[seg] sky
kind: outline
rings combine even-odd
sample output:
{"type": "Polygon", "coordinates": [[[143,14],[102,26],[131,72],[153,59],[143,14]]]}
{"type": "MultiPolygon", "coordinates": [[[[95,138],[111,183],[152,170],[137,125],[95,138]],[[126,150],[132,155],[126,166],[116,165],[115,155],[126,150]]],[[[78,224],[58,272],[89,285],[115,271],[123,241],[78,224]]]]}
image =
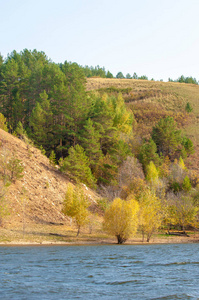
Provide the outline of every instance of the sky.
{"type": "Polygon", "coordinates": [[[60,63],[66,60],[83,65],[104,67],[115,76],[119,71],[125,75],[129,72],[132,76],[135,71],[139,76],[144,75],[151,79],[167,81],[169,77],[177,80],[181,75],[194,77],[199,81],[199,0],[140,0],[39,0],[0,0],[0,52],[4,58],[15,49],[18,53],[26,48],[30,50],[36,49],[44,52],[54,63],[60,63]]]}

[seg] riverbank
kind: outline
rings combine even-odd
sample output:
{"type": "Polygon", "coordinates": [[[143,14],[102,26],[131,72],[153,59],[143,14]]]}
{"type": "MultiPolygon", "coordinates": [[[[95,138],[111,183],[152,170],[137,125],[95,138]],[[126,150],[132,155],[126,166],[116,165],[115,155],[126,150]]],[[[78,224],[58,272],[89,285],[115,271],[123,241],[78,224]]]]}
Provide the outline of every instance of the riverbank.
{"type": "MultiPolygon", "coordinates": [[[[62,240],[54,239],[46,239],[42,240],[42,239],[38,240],[38,239],[33,240],[33,239],[28,240],[26,236],[22,239],[16,240],[16,239],[4,241],[0,241],[0,246],[59,246],[92,245],[112,245],[117,244],[116,238],[111,238],[106,236],[102,237],[98,237],[91,234],[89,238],[87,236],[81,235],[78,237],[73,237],[69,242],[63,238],[62,240]]],[[[138,245],[161,244],[178,244],[195,243],[199,243],[199,234],[190,233],[192,234],[188,236],[177,236],[158,234],[154,234],[149,242],[143,241],[141,237],[137,236],[133,238],[126,241],[125,245],[138,245]]]]}
{"type": "MultiPolygon", "coordinates": [[[[80,235],[77,238],[77,229],[75,224],[54,224],[50,223],[46,224],[34,223],[31,222],[24,224],[21,222],[17,223],[16,221],[14,228],[12,223],[6,222],[3,227],[0,227],[0,245],[22,246],[33,245],[94,245],[117,244],[116,238],[108,235],[102,231],[101,224],[101,220],[99,220],[94,223],[93,227],[85,226],[81,231],[80,235]]],[[[184,236],[170,235],[166,234],[166,231],[162,231],[154,234],[151,238],[149,243],[145,241],[142,243],[142,235],[138,233],[135,237],[127,240],[125,244],[158,244],[179,243],[199,243],[199,232],[188,231],[188,236],[184,236]]]]}

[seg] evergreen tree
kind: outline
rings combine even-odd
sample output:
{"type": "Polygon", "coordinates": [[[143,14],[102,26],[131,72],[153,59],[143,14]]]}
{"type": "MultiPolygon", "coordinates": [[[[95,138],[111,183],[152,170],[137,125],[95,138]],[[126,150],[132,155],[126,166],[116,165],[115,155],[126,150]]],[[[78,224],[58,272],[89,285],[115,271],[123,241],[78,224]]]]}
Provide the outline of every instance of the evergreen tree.
{"type": "Polygon", "coordinates": [[[93,172],[96,168],[96,164],[97,165],[100,159],[103,155],[100,145],[100,141],[101,135],[99,131],[98,129],[97,131],[97,125],[93,123],[93,121],[89,118],[86,122],[82,136],[81,140],[83,141],[81,143],[85,151],[86,155],[89,159],[90,167],[93,172]]]}
{"type": "Polygon", "coordinates": [[[126,79],[132,79],[131,75],[128,73],[126,75],[126,79]]]}
{"type": "Polygon", "coordinates": [[[53,124],[52,113],[49,100],[48,101],[48,96],[44,90],[44,92],[40,94],[41,103],[37,102],[35,108],[34,108],[30,119],[30,123],[32,130],[31,136],[36,144],[36,145],[38,145],[39,147],[41,144],[48,153],[53,145],[53,137],[52,126],[53,124]]]}
{"type": "Polygon", "coordinates": [[[157,148],[157,152],[160,154],[163,154],[163,156],[167,156],[171,159],[173,159],[177,156],[179,156],[181,145],[182,139],[180,130],[177,130],[176,125],[173,118],[171,117],[167,117],[163,119],[162,119],[153,127],[152,134],[152,138],[156,144],[157,148]]]}
{"type": "Polygon", "coordinates": [[[133,78],[134,79],[138,79],[138,75],[134,72],[132,79],[133,78]]]}
{"type": "Polygon", "coordinates": [[[116,78],[121,79],[125,78],[122,72],[118,72],[116,76],[116,78]]]}
{"type": "Polygon", "coordinates": [[[90,163],[88,158],[85,153],[84,149],[79,145],[78,144],[74,147],[69,148],[69,155],[62,161],[61,166],[61,171],[62,171],[69,175],[70,177],[78,182],[81,182],[86,184],[89,186],[94,188],[96,180],[92,174],[91,170],[89,166],[90,163]]]}
{"type": "Polygon", "coordinates": [[[185,107],[186,112],[190,113],[191,111],[192,113],[193,108],[191,106],[189,102],[188,101],[185,107]]]}
{"type": "Polygon", "coordinates": [[[52,166],[55,166],[56,164],[56,156],[54,151],[52,150],[49,157],[49,161],[52,166]]]}
{"type": "Polygon", "coordinates": [[[159,165],[160,161],[160,159],[157,153],[157,147],[154,141],[150,138],[148,142],[144,142],[141,147],[139,155],[139,157],[138,157],[143,166],[145,172],[147,166],[150,162],[151,161],[157,166],[159,165]]]}
{"type": "Polygon", "coordinates": [[[182,140],[182,144],[185,150],[187,156],[189,156],[194,153],[194,148],[193,143],[190,139],[185,136],[184,136],[182,140]]]}
{"type": "Polygon", "coordinates": [[[67,139],[71,146],[75,146],[79,142],[81,135],[81,131],[88,117],[89,112],[91,107],[91,101],[89,97],[87,97],[85,89],[85,78],[83,73],[81,69],[77,64],[73,63],[73,64],[65,62],[61,67],[61,71],[62,70],[66,77],[66,83],[69,91],[67,99],[67,111],[65,112],[66,124],[66,129],[67,139]]]}
{"type": "Polygon", "coordinates": [[[109,70],[106,75],[106,78],[113,78],[113,75],[109,70]]]}

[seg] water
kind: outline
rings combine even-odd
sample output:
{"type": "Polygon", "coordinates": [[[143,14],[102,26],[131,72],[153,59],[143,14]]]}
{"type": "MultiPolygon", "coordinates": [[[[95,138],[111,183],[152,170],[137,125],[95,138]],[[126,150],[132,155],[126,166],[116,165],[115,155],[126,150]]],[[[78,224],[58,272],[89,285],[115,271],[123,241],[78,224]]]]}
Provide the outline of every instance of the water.
{"type": "Polygon", "coordinates": [[[32,299],[49,300],[54,299],[58,300],[63,299],[172,299],[199,299],[199,244],[175,244],[171,245],[142,245],[78,246],[12,247],[0,247],[0,299],[32,299]]]}

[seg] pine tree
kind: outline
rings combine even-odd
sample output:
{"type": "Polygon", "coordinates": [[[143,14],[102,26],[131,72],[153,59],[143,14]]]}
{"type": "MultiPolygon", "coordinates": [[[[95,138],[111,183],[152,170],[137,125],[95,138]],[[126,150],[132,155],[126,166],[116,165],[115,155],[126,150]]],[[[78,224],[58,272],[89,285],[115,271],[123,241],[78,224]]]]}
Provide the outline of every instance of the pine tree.
{"type": "Polygon", "coordinates": [[[78,144],[74,147],[69,148],[69,155],[62,161],[61,170],[62,171],[69,175],[70,177],[78,182],[81,182],[86,184],[89,186],[94,188],[96,180],[92,174],[91,170],[89,166],[90,163],[88,158],[85,153],[84,149],[79,145],[78,144]]]}
{"type": "Polygon", "coordinates": [[[49,161],[52,166],[55,166],[56,164],[56,156],[54,151],[52,150],[49,157],[49,161]]]}
{"type": "Polygon", "coordinates": [[[103,155],[100,145],[100,139],[102,135],[100,133],[98,129],[97,131],[97,124],[96,124],[89,118],[86,122],[85,127],[84,125],[84,130],[82,134],[81,143],[85,151],[86,155],[89,159],[90,167],[92,171],[94,171],[101,157],[102,159],[103,155]]]}
{"type": "Polygon", "coordinates": [[[144,142],[141,147],[139,155],[139,159],[143,166],[145,173],[146,171],[146,167],[150,162],[151,160],[157,166],[159,165],[160,161],[159,155],[157,153],[157,147],[155,143],[151,137],[148,142],[144,142]]]}
{"type": "Polygon", "coordinates": [[[75,63],[70,63],[66,62],[60,67],[65,76],[65,83],[68,88],[67,102],[67,110],[65,111],[66,125],[66,132],[70,146],[75,146],[79,141],[81,137],[81,131],[88,117],[89,112],[91,107],[91,102],[89,97],[87,97],[85,89],[85,83],[86,83],[84,75],[81,68],[75,63]]]}
{"type": "Polygon", "coordinates": [[[45,91],[44,92],[40,94],[41,103],[37,102],[35,108],[34,108],[30,119],[30,123],[32,130],[31,136],[36,144],[38,146],[42,145],[45,150],[49,152],[50,152],[50,150],[53,145],[53,132],[52,128],[53,122],[52,113],[50,103],[48,99],[48,96],[45,91]]]}
{"type": "Polygon", "coordinates": [[[159,154],[163,154],[163,156],[167,156],[171,159],[174,159],[176,154],[177,154],[181,144],[182,140],[181,134],[180,130],[177,130],[176,125],[173,118],[171,117],[167,117],[163,119],[162,119],[153,127],[152,134],[152,138],[156,144],[157,147],[157,151],[159,154]]]}
{"type": "Polygon", "coordinates": [[[189,102],[188,101],[185,107],[186,112],[190,113],[191,111],[192,113],[193,108],[191,106],[189,102]]]}

